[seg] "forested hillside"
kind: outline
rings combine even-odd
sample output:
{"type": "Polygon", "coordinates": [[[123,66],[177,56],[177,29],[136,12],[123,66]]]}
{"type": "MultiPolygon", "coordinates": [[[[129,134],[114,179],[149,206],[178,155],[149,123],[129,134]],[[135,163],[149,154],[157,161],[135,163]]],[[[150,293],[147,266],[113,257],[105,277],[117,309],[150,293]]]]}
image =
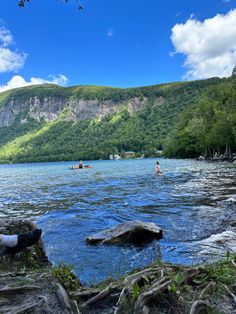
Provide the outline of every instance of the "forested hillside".
{"type": "Polygon", "coordinates": [[[192,157],[199,156],[199,154],[210,157],[211,156],[219,156],[223,154],[226,156],[231,156],[233,152],[236,152],[236,78],[232,78],[211,87],[207,90],[196,104],[188,108],[185,112],[180,115],[180,119],[175,126],[174,130],[170,133],[169,141],[166,141],[166,155],[172,157],[192,157]]]}
{"type": "Polygon", "coordinates": [[[235,129],[236,113],[235,105],[236,99],[235,78],[223,79],[213,78],[206,80],[166,84],[136,88],[121,89],[117,88],[90,86],[81,86],[64,88],[53,85],[42,85],[23,88],[5,92],[0,94],[0,162],[60,161],[65,160],[92,159],[106,159],[111,154],[132,150],[138,155],[155,156],[157,149],[164,149],[167,155],[173,157],[193,157],[206,151],[209,153],[216,149],[221,152],[235,149],[236,137],[235,129]]]}

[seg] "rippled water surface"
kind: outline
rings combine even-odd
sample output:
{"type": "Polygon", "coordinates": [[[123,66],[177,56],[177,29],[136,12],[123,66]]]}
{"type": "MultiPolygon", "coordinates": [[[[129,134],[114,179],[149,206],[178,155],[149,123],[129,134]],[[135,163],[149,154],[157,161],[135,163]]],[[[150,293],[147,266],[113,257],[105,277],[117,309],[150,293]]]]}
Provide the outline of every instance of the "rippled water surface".
{"type": "Polygon", "coordinates": [[[83,282],[88,284],[100,281],[110,275],[120,276],[131,269],[146,265],[159,256],[165,261],[189,264],[198,262],[207,257],[198,252],[198,241],[226,229],[235,210],[236,178],[236,168],[233,164],[199,162],[191,160],[177,160],[159,159],[164,176],[158,176],[154,174],[155,159],[143,159],[141,160],[102,161],[90,162],[92,169],[70,170],[71,162],[59,163],[26,164],[10,165],[0,165],[0,177],[1,181],[0,196],[0,218],[13,217],[30,218],[44,229],[43,237],[49,258],[54,264],[63,263],[71,264],[83,282]],[[90,246],[85,243],[86,236],[125,221],[129,221],[135,219],[154,222],[163,228],[164,237],[160,242],[154,241],[145,247],[105,246],[90,246]]]}

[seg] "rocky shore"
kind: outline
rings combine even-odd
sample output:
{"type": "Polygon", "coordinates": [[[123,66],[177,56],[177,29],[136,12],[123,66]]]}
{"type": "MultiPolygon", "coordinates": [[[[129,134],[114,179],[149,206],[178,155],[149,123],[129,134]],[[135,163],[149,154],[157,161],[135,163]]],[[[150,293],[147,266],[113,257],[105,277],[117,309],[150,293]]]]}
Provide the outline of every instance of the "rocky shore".
{"type": "Polygon", "coordinates": [[[201,155],[196,159],[199,161],[217,162],[223,162],[236,163],[236,154],[232,154],[231,156],[226,156],[222,155],[218,157],[216,156],[215,158],[214,156],[206,157],[201,155]]]}
{"type": "MultiPolygon", "coordinates": [[[[7,255],[1,250],[0,275],[0,313],[6,314],[35,313],[71,313],[106,314],[113,313],[118,314],[141,313],[145,314],[164,313],[236,313],[236,256],[229,254],[222,260],[213,264],[190,267],[168,264],[158,261],[143,269],[136,270],[117,281],[110,278],[106,281],[96,286],[84,287],[67,266],[52,267],[46,256],[42,240],[38,244],[19,253],[14,256],[7,255]]],[[[0,225],[0,232],[10,234],[28,231],[36,227],[30,222],[25,220],[1,220],[0,225]]]]}

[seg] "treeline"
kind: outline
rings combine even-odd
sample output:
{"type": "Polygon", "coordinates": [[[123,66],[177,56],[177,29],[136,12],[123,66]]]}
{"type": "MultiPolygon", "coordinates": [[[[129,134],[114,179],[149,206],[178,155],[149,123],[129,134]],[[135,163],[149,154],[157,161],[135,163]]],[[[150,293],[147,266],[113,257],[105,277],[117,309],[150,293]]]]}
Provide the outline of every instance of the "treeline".
{"type": "Polygon", "coordinates": [[[177,95],[180,93],[190,93],[194,90],[203,89],[216,84],[226,79],[210,78],[210,79],[197,81],[169,83],[148,86],[133,88],[119,88],[99,86],[89,86],[83,85],[79,86],[63,87],[51,84],[35,85],[22,88],[18,88],[0,93],[0,106],[6,105],[10,99],[17,99],[23,102],[30,99],[32,97],[36,97],[42,100],[50,96],[63,98],[67,101],[70,99],[79,99],[90,100],[96,99],[102,101],[107,100],[111,100],[119,102],[128,100],[135,97],[142,98],[142,97],[155,98],[160,96],[177,95]]]}
{"type": "Polygon", "coordinates": [[[197,104],[188,109],[180,116],[180,120],[176,125],[174,129],[166,143],[166,155],[170,157],[195,157],[201,155],[208,157],[218,156],[222,155],[231,156],[233,152],[236,152],[236,78],[232,78],[215,86],[210,87],[197,104]]]}

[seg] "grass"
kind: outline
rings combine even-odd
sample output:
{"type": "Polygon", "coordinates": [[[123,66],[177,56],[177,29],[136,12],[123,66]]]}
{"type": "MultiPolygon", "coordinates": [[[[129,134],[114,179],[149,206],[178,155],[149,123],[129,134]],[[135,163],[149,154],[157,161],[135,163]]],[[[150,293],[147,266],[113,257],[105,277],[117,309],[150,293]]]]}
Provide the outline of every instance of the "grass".
{"type": "Polygon", "coordinates": [[[72,270],[73,270],[73,267],[68,265],[60,264],[62,265],[60,265],[53,267],[51,272],[53,276],[55,276],[66,290],[69,291],[75,290],[81,287],[81,283],[79,279],[79,278],[76,277],[72,270]]]}

